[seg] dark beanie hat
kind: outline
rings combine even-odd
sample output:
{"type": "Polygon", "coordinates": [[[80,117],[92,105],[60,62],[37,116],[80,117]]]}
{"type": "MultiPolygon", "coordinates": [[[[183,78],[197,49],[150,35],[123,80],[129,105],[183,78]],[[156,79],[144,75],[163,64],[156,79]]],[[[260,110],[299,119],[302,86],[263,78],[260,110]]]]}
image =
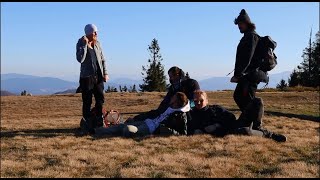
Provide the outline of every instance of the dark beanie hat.
{"type": "Polygon", "coordinates": [[[244,22],[251,23],[251,21],[246,11],[244,10],[246,9],[242,9],[238,17],[236,18],[235,18],[234,22],[236,25],[240,22],[244,22]]]}

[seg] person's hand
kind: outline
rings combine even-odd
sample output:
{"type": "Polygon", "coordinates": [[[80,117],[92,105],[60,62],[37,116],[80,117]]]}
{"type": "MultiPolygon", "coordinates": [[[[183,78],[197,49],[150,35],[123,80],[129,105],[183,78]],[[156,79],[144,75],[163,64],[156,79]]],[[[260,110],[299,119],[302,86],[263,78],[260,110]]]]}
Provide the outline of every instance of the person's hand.
{"type": "Polygon", "coordinates": [[[88,44],[89,43],[89,39],[85,36],[83,36],[82,39],[85,44],[88,44]]]}
{"type": "Polygon", "coordinates": [[[230,82],[235,83],[237,83],[239,79],[237,77],[233,76],[230,81],[230,82]]]}
{"type": "Polygon", "coordinates": [[[109,80],[109,76],[108,75],[104,75],[104,82],[107,82],[109,80]]]}
{"type": "Polygon", "coordinates": [[[89,39],[85,36],[82,37],[84,43],[88,45],[89,48],[93,49],[92,46],[92,42],[89,42],[89,39]]]}

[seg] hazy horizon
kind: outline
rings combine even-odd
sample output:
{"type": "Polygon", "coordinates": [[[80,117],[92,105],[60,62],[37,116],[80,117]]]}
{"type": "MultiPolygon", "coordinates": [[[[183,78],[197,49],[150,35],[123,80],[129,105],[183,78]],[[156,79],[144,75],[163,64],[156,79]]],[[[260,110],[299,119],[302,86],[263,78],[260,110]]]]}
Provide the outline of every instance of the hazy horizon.
{"type": "MultiPolygon", "coordinates": [[[[68,77],[58,76],[45,76],[34,74],[23,74],[14,72],[10,73],[2,73],[1,71],[1,75],[8,74],[13,74],[28,75],[32,76],[43,77],[58,78],[62,80],[74,82],[78,82],[79,78],[79,75],[75,75],[72,77],[73,76],[68,77]]],[[[114,79],[128,79],[137,81],[140,80],[142,81],[143,77],[142,76],[139,78],[135,78],[131,76],[119,75],[117,75],[112,78],[114,79]]],[[[227,76],[226,75],[224,76],[211,76],[202,78],[198,78],[192,77],[190,78],[193,78],[199,81],[206,80],[212,78],[229,77],[229,78],[233,77],[231,75],[227,76]]],[[[281,74],[290,72],[291,73],[293,71],[284,71],[282,72],[269,72],[269,75],[281,74]]],[[[165,76],[168,78],[168,75],[165,76]]],[[[111,80],[112,82],[112,79],[111,80]]]]}

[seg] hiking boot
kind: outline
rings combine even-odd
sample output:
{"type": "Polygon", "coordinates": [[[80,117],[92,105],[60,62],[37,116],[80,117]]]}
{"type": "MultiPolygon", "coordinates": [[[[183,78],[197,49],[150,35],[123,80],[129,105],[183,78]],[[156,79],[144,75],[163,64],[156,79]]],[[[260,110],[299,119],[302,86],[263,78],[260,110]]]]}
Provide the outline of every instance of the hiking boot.
{"type": "Polygon", "coordinates": [[[264,128],[260,127],[258,129],[254,129],[252,130],[257,130],[262,132],[264,137],[268,138],[272,138],[273,133],[270,131],[264,128]]]}
{"type": "Polygon", "coordinates": [[[89,127],[87,122],[85,118],[83,117],[80,121],[80,127],[82,131],[81,134],[83,135],[87,135],[89,132],[89,127]]]}
{"type": "Polygon", "coordinates": [[[272,139],[278,142],[286,142],[287,141],[287,137],[281,134],[277,134],[273,133],[271,136],[271,140],[272,139]]]}
{"type": "Polygon", "coordinates": [[[95,131],[91,124],[92,119],[88,118],[85,118],[83,117],[80,122],[80,127],[82,131],[81,134],[84,135],[88,135],[88,134],[90,135],[95,134],[95,131]]]}

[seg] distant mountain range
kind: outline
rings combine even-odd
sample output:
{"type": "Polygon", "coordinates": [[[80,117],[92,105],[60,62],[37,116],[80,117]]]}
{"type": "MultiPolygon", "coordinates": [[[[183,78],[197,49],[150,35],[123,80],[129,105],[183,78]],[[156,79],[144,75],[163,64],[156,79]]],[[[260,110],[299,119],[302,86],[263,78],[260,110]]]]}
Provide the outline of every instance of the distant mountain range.
{"type": "MultiPolygon", "coordinates": [[[[63,94],[68,93],[75,93],[79,83],[77,82],[66,81],[58,78],[50,77],[43,77],[28,75],[19,74],[13,73],[8,74],[1,74],[1,91],[6,91],[18,95],[24,90],[35,95],[63,94]]],[[[200,85],[201,89],[214,91],[217,90],[222,90],[235,89],[236,84],[230,82],[230,77],[213,77],[208,79],[198,81],[200,85]]],[[[108,81],[105,85],[105,90],[109,86],[119,89],[120,84],[122,87],[125,85],[129,88],[135,84],[138,90],[139,88],[139,84],[143,84],[143,80],[135,80],[128,78],[118,78],[108,81]]],[[[268,87],[275,88],[282,78],[287,81],[290,75],[290,70],[285,72],[270,75],[270,81],[268,87]]],[[[262,83],[259,85],[259,89],[266,84],[262,83]]],[[[7,92],[3,94],[8,94],[7,92]]]]}
{"type": "Polygon", "coordinates": [[[9,74],[1,74],[1,90],[3,90],[11,92],[16,94],[20,94],[25,89],[28,93],[32,93],[34,95],[41,95],[52,94],[59,91],[62,91],[73,88],[77,88],[78,84],[79,83],[66,81],[57,78],[49,77],[42,77],[19,74],[11,73],[9,74]]]}
{"type": "Polygon", "coordinates": [[[0,96],[15,96],[18,95],[7,91],[2,91],[1,89],[0,93],[1,91],[1,95],[0,96]]]}
{"type": "MultiPolygon", "coordinates": [[[[43,95],[65,93],[74,93],[79,85],[79,82],[75,82],[67,81],[57,78],[51,77],[44,77],[28,75],[12,73],[7,74],[1,74],[1,91],[8,91],[12,93],[20,95],[20,93],[24,90],[35,95],[43,95]]],[[[125,84],[128,88],[133,85],[136,84],[137,88],[139,84],[142,84],[142,80],[134,80],[127,78],[116,78],[118,79],[111,80],[105,83],[105,90],[109,86],[119,89],[119,85],[124,86],[125,84]]]]}

